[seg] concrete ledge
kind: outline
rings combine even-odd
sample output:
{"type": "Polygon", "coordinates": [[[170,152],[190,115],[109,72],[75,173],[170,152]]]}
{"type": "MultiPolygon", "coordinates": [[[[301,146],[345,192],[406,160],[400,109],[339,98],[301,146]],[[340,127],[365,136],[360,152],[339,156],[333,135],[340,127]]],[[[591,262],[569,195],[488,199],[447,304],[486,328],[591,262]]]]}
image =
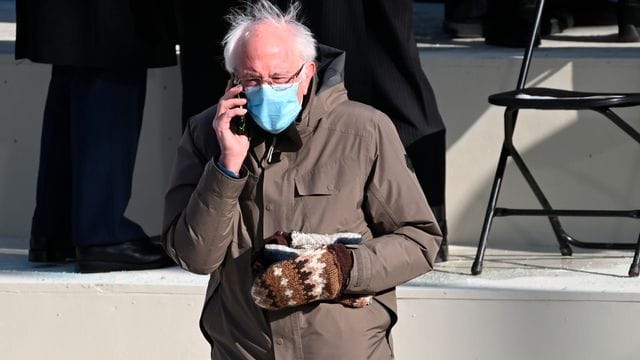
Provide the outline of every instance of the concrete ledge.
{"type": "MultiPolygon", "coordinates": [[[[452,246],[452,261],[437,265],[435,270],[398,288],[399,322],[393,334],[398,359],[485,359],[490,360],[533,359],[631,359],[640,349],[632,339],[640,311],[640,281],[625,275],[632,255],[625,252],[594,252],[565,257],[552,253],[489,251],[485,261],[485,270],[481,276],[468,275],[475,248],[452,246]]],[[[149,271],[118,272],[102,274],[74,274],[72,265],[35,265],[26,261],[26,250],[2,249],[0,255],[0,346],[4,358],[11,359],[142,359],[206,359],[209,349],[198,329],[198,321],[208,277],[188,273],[176,267],[149,271]]]]}

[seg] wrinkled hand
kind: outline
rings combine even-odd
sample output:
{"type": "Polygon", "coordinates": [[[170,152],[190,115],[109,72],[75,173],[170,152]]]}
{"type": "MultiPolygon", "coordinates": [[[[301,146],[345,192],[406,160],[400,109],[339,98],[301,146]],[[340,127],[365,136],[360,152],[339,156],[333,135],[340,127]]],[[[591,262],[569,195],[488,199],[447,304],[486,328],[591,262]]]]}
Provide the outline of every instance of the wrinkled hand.
{"type": "Polygon", "coordinates": [[[247,101],[246,99],[236,97],[242,90],[242,85],[231,87],[231,82],[228,82],[225,94],[219,100],[217,106],[216,115],[212,123],[213,130],[218,140],[221,152],[219,161],[223,167],[239,175],[242,164],[248,152],[249,146],[249,138],[245,135],[240,135],[231,131],[231,121],[233,117],[245,115],[247,111],[244,107],[247,101]]]}
{"type": "Polygon", "coordinates": [[[255,278],[251,291],[254,302],[260,307],[270,310],[275,310],[303,305],[311,302],[323,300],[335,300],[339,298],[348,281],[349,272],[354,264],[349,250],[343,244],[334,244],[315,250],[309,251],[292,259],[277,262],[267,267],[265,271],[260,274],[255,278]]]}

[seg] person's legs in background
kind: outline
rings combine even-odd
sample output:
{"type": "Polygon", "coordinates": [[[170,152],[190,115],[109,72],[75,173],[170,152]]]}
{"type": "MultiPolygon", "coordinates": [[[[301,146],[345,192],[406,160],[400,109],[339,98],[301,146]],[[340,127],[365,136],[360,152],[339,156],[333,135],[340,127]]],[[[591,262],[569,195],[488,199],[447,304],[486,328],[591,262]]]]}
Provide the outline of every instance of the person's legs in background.
{"type": "MultiPolygon", "coordinates": [[[[617,42],[640,42],[640,0],[620,0],[616,1],[602,0],[546,0],[545,6],[540,25],[540,33],[542,37],[559,33],[571,27],[618,25],[617,42]]],[[[462,1],[486,1],[487,7],[483,22],[483,35],[487,44],[496,46],[519,47],[527,47],[530,33],[535,17],[537,2],[533,0],[448,0],[453,2],[462,1]]],[[[540,42],[539,37],[536,41],[537,46],[540,42]]]]}
{"type": "Polygon", "coordinates": [[[29,253],[29,260],[36,262],[59,262],[75,258],[75,249],[71,235],[71,163],[70,140],[70,88],[73,75],[71,68],[62,66],[53,66],[43,118],[36,198],[36,205],[32,220],[29,253]]]}
{"type": "Polygon", "coordinates": [[[444,0],[444,12],[443,31],[454,38],[471,38],[482,37],[482,25],[483,17],[486,11],[486,0],[444,0]]]}
{"type": "Polygon", "coordinates": [[[140,226],[124,216],[131,194],[132,178],[142,122],[146,90],[147,69],[143,67],[116,69],[79,68],[71,88],[71,146],[73,175],[72,182],[72,235],[76,250],[78,272],[94,272],[151,269],[170,265],[169,260],[161,246],[152,242],[140,226]]]}
{"type": "Polygon", "coordinates": [[[71,87],[71,148],[73,173],[72,216],[72,234],[75,244],[80,247],[115,244],[147,237],[141,227],[124,216],[131,194],[132,179],[141,127],[146,89],[146,68],[128,69],[120,70],[84,68],[78,70],[71,87]]]}
{"type": "Polygon", "coordinates": [[[151,242],[140,226],[124,216],[130,198],[133,172],[141,128],[146,88],[146,68],[108,70],[96,68],[54,66],[44,119],[36,209],[34,213],[29,257],[31,261],[57,262],[76,257],[76,269],[80,272],[96,272],[158,268],[171,264],[162,247],[151,242]]]}

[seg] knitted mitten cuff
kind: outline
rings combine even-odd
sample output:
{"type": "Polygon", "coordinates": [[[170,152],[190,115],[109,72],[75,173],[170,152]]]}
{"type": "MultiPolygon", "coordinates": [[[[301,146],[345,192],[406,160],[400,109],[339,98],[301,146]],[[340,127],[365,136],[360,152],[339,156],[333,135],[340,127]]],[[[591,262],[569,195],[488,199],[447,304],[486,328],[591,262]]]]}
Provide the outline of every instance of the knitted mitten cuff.
{"type": "Polygon", "coordinates": [[[342,283],[341,284],[341,289],[346,288],[350,277],[350,273],[353,266],[353,258],[349,250],[342,244],[337,243],[328,246],[327,248],[333,251],[335,255],[336,260],[338,264],[338,268],[341,272],[342,283]]]}
{"type": "Polygon", "coordinates": [[[298,249],[316,249],[336,243],[343,244],[356,244],[361,242],[363,237],[358,233],[345,232],[329,234],[305,233],[296,231],[290,232],[290,247],[298,249]]]}
{"type": "Polygon", "coordinates": [[[254,257],[254,274],[257,274],[275,262],[292,259],[309,251],[323,248],[332,244],[355,244],[361,242],[361,235],[357,233],[341,233],[327,234],[305,233],[294,231],[290,233],[278,231],[266,239],[264,248],[257,252],[254,257]]]}

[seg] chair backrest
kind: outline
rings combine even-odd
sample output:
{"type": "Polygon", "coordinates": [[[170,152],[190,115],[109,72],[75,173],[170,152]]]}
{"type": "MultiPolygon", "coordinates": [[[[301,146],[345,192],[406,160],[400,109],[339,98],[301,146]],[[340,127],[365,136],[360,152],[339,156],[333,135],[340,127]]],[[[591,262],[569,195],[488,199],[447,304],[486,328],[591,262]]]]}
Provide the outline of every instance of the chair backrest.
{"type": "Polygon", "coordinates": [[[526,80],[528,73],[531,59],[533,51],[536,38],[539,32],[540,28],[541,19],[545,0],[538,0],[536,7],[536,15],[532,31],[530,35],[530,40],[528,45],[525,50],[521,67],[518,79],[516,90],[520,90],[524,88],[526,84],[526,80]]]}

